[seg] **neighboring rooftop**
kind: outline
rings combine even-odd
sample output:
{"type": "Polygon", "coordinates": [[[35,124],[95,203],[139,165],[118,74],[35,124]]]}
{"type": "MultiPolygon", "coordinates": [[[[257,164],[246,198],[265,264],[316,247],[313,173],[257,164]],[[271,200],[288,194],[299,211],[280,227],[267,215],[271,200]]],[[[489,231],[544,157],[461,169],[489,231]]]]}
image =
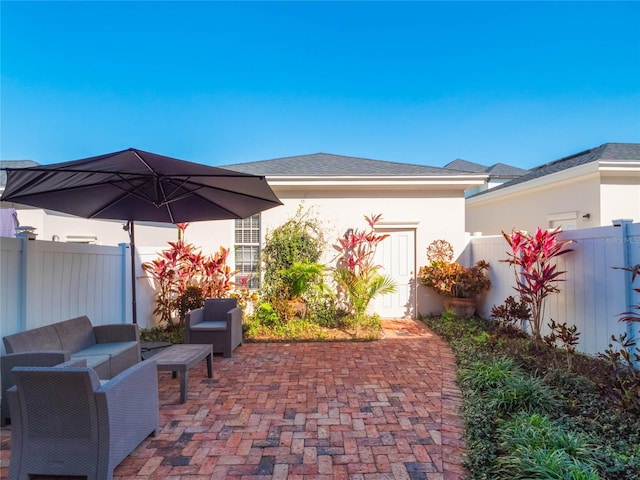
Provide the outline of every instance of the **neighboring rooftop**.
{"type": "Polygon", "coordinates": [[[487,193],[506,188],[542,177],[571,168],[597,161],[640,162],[640,144],[636,143],[606,143],[597,147],[549,162],[529,170],[528,173],[496,187],[488,191],[481,192],[473,196],[483,195],[487,193]]]}
{"type": "Polygon", "coordinates": [[[458,170],[469,173],[487,173],[490,177],[511,178],[516,178],[529,172],[527,170],[501,163],[497,163],[491,166],[487,166],[461,159],[457,159],[445,165],[444,168],[458,170]]]}
{"type": "Polygon", "coordinates": [[[295,156],[258,161],[225,165],[221,167],[235,170],[240,172],[266,176],[388,176],[458,176],[467,175],[472,172],[444,168],[354,157],[323,153],[312,154],[295,156]]]}

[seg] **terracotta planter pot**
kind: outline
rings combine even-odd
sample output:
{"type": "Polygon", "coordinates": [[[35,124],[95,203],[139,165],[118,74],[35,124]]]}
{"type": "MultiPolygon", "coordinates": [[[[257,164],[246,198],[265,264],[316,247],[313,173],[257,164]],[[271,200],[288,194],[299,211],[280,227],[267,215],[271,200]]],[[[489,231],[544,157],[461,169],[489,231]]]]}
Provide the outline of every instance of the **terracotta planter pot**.
{"type": "Polygon", "coordinates": [[[446,310],[452,311],[455,315],[459,317],[466,318],[472,317],[475,312],[476,308],[476,303],[475,299],[471,298],[459,298],[445,297],[443,301],[446,310]]]}

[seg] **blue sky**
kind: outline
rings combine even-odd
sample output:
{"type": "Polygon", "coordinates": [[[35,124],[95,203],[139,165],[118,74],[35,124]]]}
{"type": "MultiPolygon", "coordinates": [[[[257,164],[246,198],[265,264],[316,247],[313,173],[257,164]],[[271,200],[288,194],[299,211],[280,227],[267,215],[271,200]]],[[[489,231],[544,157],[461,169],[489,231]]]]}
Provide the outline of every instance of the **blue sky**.
{"type": "Polygon", "coordinates": [[[196,162],[218,165],[320,152],[437,166],[459,158],[487,165],[500,162],[527,168],[609,142],[640,142],[640,2],[152,2],[51,2],[1,2],[0,159],[30,159],[44,164],[72,160],[133,147],[196,162]]]}

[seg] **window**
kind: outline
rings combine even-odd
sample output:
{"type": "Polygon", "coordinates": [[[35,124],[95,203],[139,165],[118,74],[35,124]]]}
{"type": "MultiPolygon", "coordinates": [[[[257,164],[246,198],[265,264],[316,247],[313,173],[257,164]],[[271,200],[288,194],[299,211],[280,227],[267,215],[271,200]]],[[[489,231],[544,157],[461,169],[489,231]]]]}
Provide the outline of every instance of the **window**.
{"type": "Polygon", "coordinates": [[[98,237],[94,235],[81,235],[67,234],[65,237],[67,242],[72,243],[90,244],[94,244],[94,245],[98,243],[98,237]]]}
{"type": "Polygon", "coordinates": [[[572,230],[577,229],[577,220],[578,212],[574,211],[572,212],[568,212],[552,214],[548,214],[547,217],[549,228],[554,228],[561,227],[563,231],[572,230]]]}
{"type": "Polygon", "coordinates": [[[248,286],[252,289],[258,289],[260,281],[259,269],[260,263],[260,215],[258,214],[245,219],[235,220],[235,242],[234,246],[235,256],[235,268],[239,271],[235,278],[235,283],[240,284],[245,277],[251,276],[248,286]]]}

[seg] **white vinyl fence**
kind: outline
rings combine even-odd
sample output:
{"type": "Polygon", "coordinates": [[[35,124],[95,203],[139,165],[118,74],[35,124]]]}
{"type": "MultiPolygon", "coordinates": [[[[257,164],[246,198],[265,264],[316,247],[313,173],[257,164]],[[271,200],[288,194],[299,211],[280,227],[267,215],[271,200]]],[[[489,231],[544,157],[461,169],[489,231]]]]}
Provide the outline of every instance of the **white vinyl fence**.
{"type": "MultiPolygon", "coordinates": [[[[132,323],[130,255],[127,244],[113,247],[21,239],[1,238],[0,246],[0,332],[2,336],[86,314],[95,325],[110,323],[132,323]]],[[[559,259],[560,270],[566,270],[565,281],[559,284],[561,292],[548,299],[545,324],[552,318],[557,322],[577,326],[580,333],[580,351],[591,354],[602,352],[608,347],[610,337],[625,332],[635,336],[637,324],[624,325],[618,322],[619,314],[629,310],[630,305],[640,303],[639,295],[632,290],[630,273],[613,268],[640,264],[640,225],[624,221],[621,226],[601,227],[563,232],[561,238],[574,240],[573,251],[559,259]]],[[[503,237],[472,237],[462,257],[467,264],[483,259],[489,262],[492,287],[481,303],[480,315],[489,319],[492,306],[502,304],[509,295],[515,295],[513,269],[499,260],[506,259],[507,244],[503,237]]],[[[164,247],[136,248],[137,319],[140,327],[153,326],[154,288],[141,267],[142,263],[153,259],[164,247]]],[[[640,287],[640,278],[635,286],[640,287]]]]}
{"type": "MultiPolygon", "coordinates": [[[[640,297],[632,290],[630,273],[613,268],[640,264],[640,225],[622,221],[621,226],[600,227],[562,232],[558,238],[572,240],[573,251],[558,258],[558,269],[565,271],[565,281],[559,283],[560,293],[548,297],[544,323],[545,328],[550,319],[570,325],[576,325],[580,334],[579,351],[591,354],[602,352],[609,346],[611,334],[617,336],[623,332],[636,336],[637,324],[625,324],[618,321],[620,313],[629,311],[631,305],[640,303],[640,297]]],[[[468,260],[473,263],[483,259],[489,262],[492,287],[481,303],[481,316],[489,319],[492,306],[502,304],[509,295],[518,296],[513,288],[515,281],[513,267],[500,261],[507,258],[508,244],[502,236],[472,238],[468,247],[468,260]]],[[[640,288],[640,277],[634,285],[640,288]]]]}
{"type": "MultiPolygon", "coordinates": [[[[3,237],[0,241],[0,335],[7,335],[83,315],[87,315],[94,325],[132,322],[130,251],[127,243],[116,247],[45,241],[3,237]]],[[[154,291],[149,279],[145,277],[140,264],[156,257],[160,248],[136,248],[136,272],[138,324],[142,327],[153,325],[152,318],[154,291]]]]}

